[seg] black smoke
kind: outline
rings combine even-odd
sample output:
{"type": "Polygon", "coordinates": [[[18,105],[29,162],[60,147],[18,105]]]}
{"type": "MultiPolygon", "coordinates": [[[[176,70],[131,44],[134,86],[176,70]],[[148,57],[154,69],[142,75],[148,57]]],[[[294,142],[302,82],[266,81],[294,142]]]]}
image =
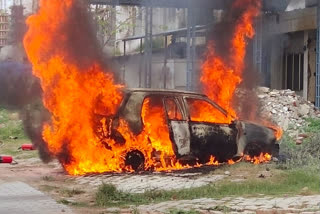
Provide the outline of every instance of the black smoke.
{"type": "MultiPolygon", "coordinates": [[[[109,59],[103,51],[102,47],[97,38],[97,32],[96,25],[89,9],[88,2],[84,0],[74,0],[71,7],[65,12],[66,18],[58,21],[59,23],[55,25],[56,29],[51,32],[52,33],[48,39],[48,46],[42,50],[42,57],[38,60],[46,62],[48,59],[57,55],[63,55],[66,61],[67,61],[71,64],[77,65],[80,69],[85,70],[92,66],[92,62],[96,62],[100,65],[102,65],[105,71],[112,72],[115,78],[116,82],[118,82],[118,77],[117,72],[113,72],[112,66],[109,59]],[[56,43],[58,45],[51,45],[56,43]]],[[[62,0],[61,0],[61,4],[67,4],[62,0]]],[[[45,28],[42,25],[41,28],[45,28]]]]}
{"type": "Polygon", "coordinates": [[[39,80],[32,75],[32,68],[30,64],[10,61],[0,63],[0,107],[17,111],[18,111],[23,122],[24,130],[27,135],[38,150],[42,160],[49,161],[51,158],[49,154],[48,149],[42,138],[42,125],[49,120],[49,114],[43,106],[41,98],[42,96],[42,91],[39,80]]]}

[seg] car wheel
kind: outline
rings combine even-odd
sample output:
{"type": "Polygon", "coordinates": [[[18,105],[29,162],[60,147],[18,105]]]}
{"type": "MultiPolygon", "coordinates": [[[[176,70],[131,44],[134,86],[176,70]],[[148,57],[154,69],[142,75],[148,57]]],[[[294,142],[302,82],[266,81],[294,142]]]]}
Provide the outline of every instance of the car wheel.
{"type": "Polygon", "coordinates": [[[251,157],[258,156],[262,153],[264,149],[262,149],[266,146],[262,145],[261,145],[257,143],[249,143],[246,147],[244,151],[244,154],[251,156],[251,157]]]}
{"type": "Polygon", "coordinates": [[[132,150],[126,154],[125,161],[125,165],[127,166],[131,166],[131,168],[135,171],[139,171],[144,169],[145,158],[142,152],[138,150],[132,150]]]}

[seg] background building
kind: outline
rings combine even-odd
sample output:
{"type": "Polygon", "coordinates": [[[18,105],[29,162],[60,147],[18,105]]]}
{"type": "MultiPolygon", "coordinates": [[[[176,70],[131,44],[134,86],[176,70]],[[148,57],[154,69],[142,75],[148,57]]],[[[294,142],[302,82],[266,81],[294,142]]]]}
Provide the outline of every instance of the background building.
{"type": "Polygon", "coordinates": [[[9,15],[3,11],[0,14],[0,48],[1,48],[8,44],[8,40],[9,24],[9,15]]]}

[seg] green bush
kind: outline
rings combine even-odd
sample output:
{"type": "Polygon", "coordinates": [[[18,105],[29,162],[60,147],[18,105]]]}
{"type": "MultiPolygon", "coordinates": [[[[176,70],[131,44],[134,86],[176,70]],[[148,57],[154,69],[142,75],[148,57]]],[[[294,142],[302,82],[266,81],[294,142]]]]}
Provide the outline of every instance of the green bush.
{"type": "Polygon", "coordinates": [[[301,145],[297,145],[293,139],[288,136],[284,136],[281,142],[280,147],[280,167],[283,167],[292,169],[304,167],[302,168],[308,168],[312,170],[320,170],[320,133],[316,133],[312,135],[311,134],[310,138],[305,139],[301,145]]]}

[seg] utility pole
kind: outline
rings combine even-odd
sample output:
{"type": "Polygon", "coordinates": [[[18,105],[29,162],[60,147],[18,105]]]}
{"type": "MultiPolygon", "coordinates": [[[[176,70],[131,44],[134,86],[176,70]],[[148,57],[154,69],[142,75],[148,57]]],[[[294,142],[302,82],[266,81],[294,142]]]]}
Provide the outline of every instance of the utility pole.
{"type": "Polygon", "coordinates": [[[151,88],[151,82],[152,62],[152,39],[153,15],[153,10],[152,3],[145,5],[145,34],[144,53],[145,73],[145,87],[147,88],[151,88]]]}
{"type": "Polygon", "coordinates": [[[316,107],[320,108],[320,0],[318,0],[317,11],[317,32],[316,49],[316,54],[317,52],[316,59],[316,97],[315,101],[316,107]]]}

